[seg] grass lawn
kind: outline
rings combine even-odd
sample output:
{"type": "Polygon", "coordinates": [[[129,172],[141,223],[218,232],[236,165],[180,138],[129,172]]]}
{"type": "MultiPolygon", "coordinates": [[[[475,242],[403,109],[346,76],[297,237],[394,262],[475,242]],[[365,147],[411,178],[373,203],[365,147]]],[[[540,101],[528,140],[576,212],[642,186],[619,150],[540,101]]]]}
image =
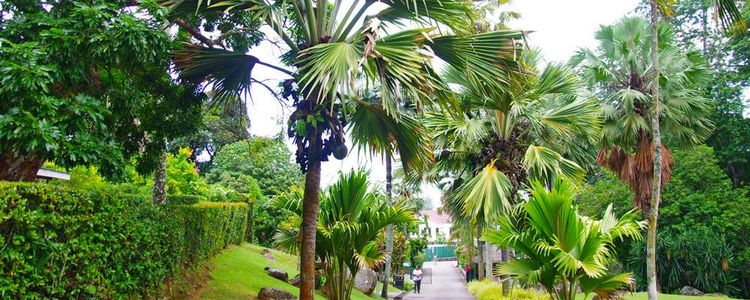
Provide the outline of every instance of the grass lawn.
{"type": "MultiPolygon", "coordinates": [[[[298,274],[297,265],[298,257],[271,249],[276,262],[271,262],[262,255],[263,247],[250,244],[242,244],[244,245],[231,247],[211,260],[211,279],[199,295],[199,299],[256,299],[259,290],[264,287],[274,287],[288,291],[299,296],[298,288],[289,284],[268,276],[264,268],[268,266],[288,272],[290,279],[298,274]]],[[[373,300],[380,289],[378,287],[372,297],[366,295],[355,289],[352,294],[352,300],[373,300]]],[[[317,294],[316,299],[327,299],[317,294]]],[[[394,288],[389,287],[389,291],[394,288]]]]}
{"type": "MultiPolygon", "coordinates": [[[[732,299],[725,296],[715,296],[711,295],[701,296],[686,296],[666,294],[659,294],[659,299],[662,300],[727,300],[732,299]]],[[[638,292],[640,293],[626,294],[625,297],[626,300],[647,300],[648,296],[646,292],[638,292]]],[[[584,299],[583,294],[579,294],[575,299],[584,299]]],[[[594,296],[590,295],[588,299],[594,296]]]]}

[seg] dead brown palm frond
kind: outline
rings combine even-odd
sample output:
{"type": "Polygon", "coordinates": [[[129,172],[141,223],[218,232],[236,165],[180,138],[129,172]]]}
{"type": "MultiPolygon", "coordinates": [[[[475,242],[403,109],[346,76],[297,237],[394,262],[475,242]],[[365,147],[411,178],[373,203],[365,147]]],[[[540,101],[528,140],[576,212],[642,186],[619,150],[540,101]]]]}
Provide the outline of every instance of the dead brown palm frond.
{"type": "MultiPolygon", "coordinates": [[[[644,213],[648,211],[649,207],[649,201],[651,197],[651,187],[653,179],[653,167],[654,151],[650,137],[645,135],[638,141],[635,154],[630,154],[614,144],[610,149],[605,148],[601,149],[597,157],[597,163],[613,172],[622,180],[627,183],[634,194],[632,199],[633,205],[644,213]]],[[[669,150],[666,146],[662,145],[662,182],[666,183],[671,180],[674,163],[674,158],[669,150]]]]}

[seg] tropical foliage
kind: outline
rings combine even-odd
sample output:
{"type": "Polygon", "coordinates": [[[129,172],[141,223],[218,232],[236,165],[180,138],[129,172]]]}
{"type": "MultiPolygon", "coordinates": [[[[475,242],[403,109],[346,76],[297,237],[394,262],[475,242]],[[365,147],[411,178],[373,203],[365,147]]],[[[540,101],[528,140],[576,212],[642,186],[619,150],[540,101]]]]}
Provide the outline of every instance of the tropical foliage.
{"type": "Polygon", "coordinates": [[[522,278],[530,284],[540,283],[554,299],[574,299],[578,288],[586,295],[594,293],[605,299],[618,289],[627,286],[631,280],[631,273],[613,274],[608,272],[607,263],[615,254],[614,242],[619,239],[630,238],[640,238],[644,223],[636,221],[637,215],[631,211],[619,218],[614,215],[611,206],[607,208],[603,218],[599,220],[579,215],[573,203],[575,195],[575,187],[569,182],[558,179],[549,190],[540,181],[534,181],[531,185],[531,199],[515,207],[512,212],[500,219],[498,229],[490,229],[483,235],[483,239],[501,246],[515,249],[519,257],[512,261],[501,264],[495,272],[522,278]],[[558,284],[562,285],[561,289],[556,288],[558,284]]]}
{"type": "MultiPolygon", "coordinates": [[[[665,233],[659,235],[656,249],[659,256],[658,278],[664,292],[671,292],[685,285],[694,286],[707,293],[719,292],[738,297],[746,297],[745,281],[748,277],[748,255],[747,234],[750,230],[750,223],[745,208],[750,202],[746,189],[734,188],[731,181],[721,168],[712,150],[705,145],[690,149],[674,151],[676,162],[672,181],[665,189],[660,210],[659,229],[665,233]],[[688,256],[706,259],[698,261],[686,259],[688,256]],[[705,253],[701,255],[691,255],[697,251],[705,253]],[[696,272],[700,272],[703,276],[698,277],[696,272]]],[[[628,187],[606,171],[603,175],[584,186],[578,194],[577,207],[584,215],[599,216],[609,204],[613,204],[617,215],[632,208],[630,201],[632,194],[628,187]]],[[[617,260],[635,274],[639,290],[645,286],[645,262],[641,243],[626,242],[618,242],[617,260]]]]}
{"type": "Polygon", "coordinates": [[[66,167],[97,164],[101,172],[112,177],[121,177],[128,157],[139,156],[140,171],[153,171],[158,154],[164,147],[163,138],[170,138],[194,131],[198,122],[192,117],[199,116],[202,95],[189,86],[174,84],[168,74],[170,39],[161,28],[161,18],[138,18],[156,11],[153,5],[124,10],[118,2],[93,0],[52,3],[41,1],[16,1],[3,4],[0,39],[0,67],[4,74],[0,81],[0,95],[4,100],[0,107],[0,178],[6,180],[32,180],[46,159],[66,167]]]}
{"type": "Polygon", "coordinates": [[[184,28],[189,28],[182,19],[197,15],[207,19],[217,15],[243,14],[270,27],[272,39],[281,41],[285,64],[295,69],[287,70],[206,37],[195,30],[193,36],[197,42],[176,53],[176,65],[182,79],[190,82],[211,84],[219,98],[244,94],[257,82],[251,72],[260,65],[289,75],[291,79],[283,81],[281,96],[295,107],[289,121],[289,137],[295,139],[297,161],[306,175],[303,227],[301,299],[312,299],[316,224],[315,219],[319,212],[320,164],[332,154],[341,160],[347,152],[344,140],[344,122],[355,107],[352,101],[361,97],[358,86],[377,86],[381,105],[388,114],[407,99],[418,106],[429,105],[449,97],[450,89],[433,67],[430,53],[471,78],[501,88],[510,73],[508,66],[514,66],[513,54],[522,35],[520,31],[495,31],[478,34],[473,33],[473,14],[468,3],[460,1],[425,1],[418,3],[401,0],[382,2],[383,8],[373,8],[374,1],[336,2],[303,0],[266,2],[245,0],[202,1],[162,0],[161,4],[171,9],[171,19],[184,28]],[[402,30],[402,25],[409,21],[414,22],[418,28],[402,30]],[[445,30],[437,30],[436,24],[445,30]]]}
{"type": "MultiPolygon", "coordinates": [[[[321,212],[317,229],[318,233],[316,241],[316,256],[321,261],[323,270],[326,276],[326,292],[332,300],[350,300],[354,282],[354,278],[361,268],[373,268],[385,261],[385,252],[378,247],[377,238],[388,225],[406,225],[415,221],[415,216],[407,207],[390,205],[378,194],[370,190],[367,172],[354,171],[347,174],[340,174],[338,181],[327,188],[321,195],[321,212]]],[[[278,197],[275,204],[290,210],[298,216],[302,216],[302,199],[297,193],[297,197],[278,197]]],[[[298,240],[293,237],[299,236],[299,232],[281,231],[278,236],[280,241],[298,240]]]]}
{"type": "MultiPolygon", "coordinates": [[[[650,99],[651,92],[650,88],[655,82],[647,72],[652,67],[648,55],[650,48],[650,34],[646,20],[636,17],[623,19],[614,25],[604,26],[596,35],[601,50],[596,51],[584,49],[571,59],[571,64],[577,67],[584,79],[602,102],[605,118],[597,163],[611,170],[630,186],[634,193],[633,204],[644,212],[648,211],[653,175],[653,151],[650,119],[654,109],[650,99]]],[[[667,144],[686,146],[695,145],[704,141],[711,132],[712,124],[708,118],[710,109],[707,99],[703,97],[701,89],[708,79],[710,74],[699,51],[693,50],[685,52],[676,47],[672,30],[666,24],[659,27],[660,72],[661,100],[663,107],[660,114],[661,130],[667,144]]],[[[662,181],[665,185],[671,177],[674,160],[667,146],[663,144],[662,181]]]]}
{"type": "MultiPolygon", "coordinates": [[[[454,225],[454,232],[462,232],[464,237],[481,236],[481,227],[491,223],[517,201],[517,192],[529,177],[551,183],[559,176],[576,180],[582,178],[584,170],[576,161],[584,163],[586,157],[591,157],[589,146],[595,144],[601,120],[599,108],[595,101],[579,93],[581,86],[572,70],[559,64],[550,64],[541,70],[536,69],[540,58],[537,52],[529,52],[521,55],[521,65],[525,67],[524,71],[510,76],[508,86],[499,89],[469,80],[453,69],[449,70],[447,77],[461,88],[460,98],[460,109],[440,110],[429,112],[425,120],[428,130],[432,135],[435,152],[439,154],[429,176],[445,185],[448,193],[442,209],[451,214],[454,225]]],[[[481,249],[479,256],[486,256],[481,249]]]]}

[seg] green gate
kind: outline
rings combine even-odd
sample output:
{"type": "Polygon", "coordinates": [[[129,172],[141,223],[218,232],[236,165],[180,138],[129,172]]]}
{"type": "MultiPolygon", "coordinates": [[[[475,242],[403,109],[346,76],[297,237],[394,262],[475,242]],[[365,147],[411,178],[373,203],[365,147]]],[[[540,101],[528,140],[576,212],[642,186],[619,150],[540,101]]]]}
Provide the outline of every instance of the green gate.
{"type": "Polygon", "coordinates": [[[425,257],[425,261],[441,261],[454,260],[456,259],[455,250],[455,246],[443,245],[429,245],[424,251],[425,257]]]}

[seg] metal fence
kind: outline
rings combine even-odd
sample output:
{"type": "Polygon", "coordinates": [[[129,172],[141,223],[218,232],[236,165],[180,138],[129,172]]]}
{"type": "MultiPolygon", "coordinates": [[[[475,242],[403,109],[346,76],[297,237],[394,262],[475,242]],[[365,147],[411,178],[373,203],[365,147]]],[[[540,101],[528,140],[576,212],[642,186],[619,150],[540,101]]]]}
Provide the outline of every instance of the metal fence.
{"type": "Polygon", "coordinates": [[[454,260],[456,259],[455,250],[455,246],[443,245],[429,245],[424,251],[425,257],[425,261],[439,261],[454,260]]]}

